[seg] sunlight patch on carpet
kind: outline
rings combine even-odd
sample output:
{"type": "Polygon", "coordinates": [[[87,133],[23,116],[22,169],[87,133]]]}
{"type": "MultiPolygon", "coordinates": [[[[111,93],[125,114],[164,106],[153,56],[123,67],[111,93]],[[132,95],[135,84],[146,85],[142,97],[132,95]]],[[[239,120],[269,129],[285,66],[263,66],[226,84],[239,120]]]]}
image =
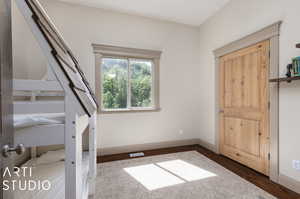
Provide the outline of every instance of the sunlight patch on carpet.
{"type": "Polygon", "coordinates": [[[147,164],[147,165],[125,168],[124,170],[135,179],[150,191],[157,189],[166,187],[179,184],[185,183],[184,181],[168,172],[164,170],[153,164],[147,164]]]}
{"type": "Polygon", "coordinates": [[[216,176],[215,174],[196,166],[182,160],[171,160],[173,161],[159,162],[161,163],[150,164],[132,167],[124,168],[126,172],[150,191],[166,187],[184,183],[216,176]]]}
{"type": "Polygon", "coordinates": [[[208,171],[189,163],[182,160],[171,160],[173,161],[169,161],[158,163],[156,164],[174,174],[187,181],[192,181],[199,180],[212,177],[216,177],[217,175],[213,173],[208,171]]]}

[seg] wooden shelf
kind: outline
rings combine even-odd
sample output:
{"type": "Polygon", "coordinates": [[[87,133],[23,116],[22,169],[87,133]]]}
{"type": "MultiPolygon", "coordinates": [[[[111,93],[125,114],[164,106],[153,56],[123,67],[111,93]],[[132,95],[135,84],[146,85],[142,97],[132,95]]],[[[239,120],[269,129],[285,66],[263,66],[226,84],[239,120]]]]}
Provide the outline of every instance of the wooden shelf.
{"type": "Polygon", "coordinates": [[[294,77],[286,77],[282,78],[270,79],[269,82],[286,82],[291,83],[291,82],[296,80],[300,80],[300,76],[296,76],[294,77]]]}
{"type": "MultiPolygon", "coordinates": [[[[278,82],[278,83],[282,82],[286,82],[291,83],[291,82],[296,80],[300,80],[300,76],[297,76],[293,77],[286,77],[280,78],[270,79],[269,82],[278,82]]],[[[300,48],[300,43],[298,43],[297,45],[296,43],[296,48],[300,48]]]]}

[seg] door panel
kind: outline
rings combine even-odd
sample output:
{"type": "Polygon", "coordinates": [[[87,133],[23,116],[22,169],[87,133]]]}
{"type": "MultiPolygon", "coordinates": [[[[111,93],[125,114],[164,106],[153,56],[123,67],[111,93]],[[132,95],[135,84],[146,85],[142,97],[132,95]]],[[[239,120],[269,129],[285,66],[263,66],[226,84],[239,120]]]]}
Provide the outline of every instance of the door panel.
{"type": "Polygon", "coordinates": [[[225,108],[255,108],[259,109],[260,105],[259,100],[259,93],[260,89],[259,80],[260,79],[259,68],[260,62],[258,57],[258,53],[254,52],[254,53],[247,54],[230,60],[224,61],[225,67],[224,72],[225,70],[225,108]]]}
{"type": "Polygon", "coordinates": [[[220,150],[221,154],[225,155],[262,173],[268,175],[269,171],[269,159],[268,161],[269,146],[268,117],[269,119],[268,100],[268,80],[269,58],[269,41],[265,41],[260,43],[224,56],[220,58],[220,110],[220,150]]]}
{"type": "Polygon", "coordinates": [[[234,118],[227,117],[226,119],[225,117],[225,142],[224,140],[225,145],[226,145],[254,156],[259,156],[260,152],[260,147],[259,136],[257,132],[259,132],[259,121],[234,118]]]}

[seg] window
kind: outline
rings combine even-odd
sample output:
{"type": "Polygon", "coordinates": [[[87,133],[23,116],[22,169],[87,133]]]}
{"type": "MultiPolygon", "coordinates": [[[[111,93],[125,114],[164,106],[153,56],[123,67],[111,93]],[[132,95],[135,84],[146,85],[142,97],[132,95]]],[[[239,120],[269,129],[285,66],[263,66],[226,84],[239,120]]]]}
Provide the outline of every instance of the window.
{"type": "Polygon", "coordinates": [[[104,110],[114,109],[147,108],[153,108],[153,94],[152,61],[150,60],[133,59],[117,58],[109,58],[103,57],[101,65],[101,86],[102,106],[104,110]]]}
{"type": "Polygon", "coordinates": [[[159,99],[158,92],[159,94],[158,79],[158,69],[160,52],[154,51],[135,49],[109,46],[99,45],[93,45],[96,56],[96,94],[101,105],[100,112],[117,112],[140,111],[154,111],[159,110],[159,99]]]}

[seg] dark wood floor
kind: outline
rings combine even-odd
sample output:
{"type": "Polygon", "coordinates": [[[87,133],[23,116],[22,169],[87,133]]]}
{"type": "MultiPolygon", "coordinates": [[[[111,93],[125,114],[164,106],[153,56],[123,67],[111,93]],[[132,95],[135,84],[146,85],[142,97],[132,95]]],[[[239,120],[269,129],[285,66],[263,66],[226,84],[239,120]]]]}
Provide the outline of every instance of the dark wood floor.
{"type": "MultiPolygon", "coordinates": [[[[198,145],[192,145],[190,146],[186,146],[169,148],[144,151],[145,156],[149,156],[167,154],[194,150],[214,161],[243,178],[259,187],[273,195],[279,199],[300,199],[300,195],[280,185],[269,180],[268,177],[261,174],[253,170],[230,159],[224,156],[216,154],[213,152],[202,147],[198,145]]],[[[97,163],[100,163],[128,159],[130,158],[127,152],[123,154],[110,155],[98,157],[97,163]]]]}

